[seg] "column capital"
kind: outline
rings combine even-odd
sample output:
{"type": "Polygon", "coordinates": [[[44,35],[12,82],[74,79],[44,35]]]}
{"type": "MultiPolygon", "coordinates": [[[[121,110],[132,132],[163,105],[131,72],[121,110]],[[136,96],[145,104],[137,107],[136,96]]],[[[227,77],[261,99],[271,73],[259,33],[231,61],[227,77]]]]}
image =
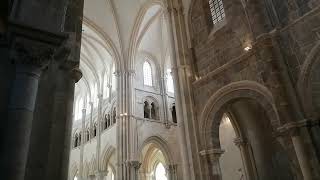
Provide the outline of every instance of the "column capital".
{"type": "Polygon", "coordinates": [[[127,162],[127,166],[132,167],[137,170],[139,170],[141,166],[142,162],[141,164],[139,161],[127,161],[126,164],[127,162]]]}
{"type": "Polygon", "coordinates": [[[10,21],[8,29],[9,35],[10,55],[10,59],[13,63],[17,64],[28,65],[36,66],[41,68],[46,67],[56,51],[65,41],[69,37],[65,34],[61,33],[55,33],[49,32],[42,30],[36,29],[20,24],[10,21]]]}
{"type": "Polygon", "coordinates": [[[166,165],[165,168],[168,172],[175,172],[177,169],[177,165],[175,164],[169,164],[171,165],[166,165]]]}
{"type": "Polygon", "coordinates": [[[74,82],[77,82],[81,79],[83,75],[81,70],[79,68],[75,68],[71,70],[71,74],[72,78],[76,81],[74,82]]]}
{"type": "Polygon", "coordinates": [[[95,174],[96,177],[103,177],[108,175],[108,170],[104,171],[96,171],[95,174]]]}
{"type": "Polygon", "coordinates": [[[244,146],[248,144],[247,141],[242,138],[238,137],[239,138],[235,138],[234,141],[235,145],[239,147],[240,147],[244,146]]]}
{"type": "Polygon", "coordinates": [[[202,156],[209,157],[211,159],[216,160],[220,158],[221,156],[225,151],[221,149],[207,149],[209,150],[204,150],[200,151],[200,155],[202,156]]]}
{"type": "Polygon", "coordinates": [[[304,127],[313,127],[311,126],[319,125],[320,121],[320,120],[316,119],[317,120],[311,119],[303,119],[303,120],[295,122],[291,122],[283,125],[278,128],[277,129],[277,133],[280,135],[286,134],[290,134],[292,136],[298,135],[299,134],[299,130],[304,127]]]}

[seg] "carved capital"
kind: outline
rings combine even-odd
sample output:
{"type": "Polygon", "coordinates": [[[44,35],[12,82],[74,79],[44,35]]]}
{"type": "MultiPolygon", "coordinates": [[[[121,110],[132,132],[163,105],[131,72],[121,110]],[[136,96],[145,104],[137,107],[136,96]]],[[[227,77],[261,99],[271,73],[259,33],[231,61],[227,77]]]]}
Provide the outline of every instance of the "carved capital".
{"type": "Polygon", "coordinates": [[[11,61],[16,64],[23,64],[28,65],[37,66],[41,68],[45,67],[53,57],[55,52],[68,37],[64,34],[53,33],[25,26],[25,25],[10,22],[8,30],[9,34],[10,58],[11,61]]]}
{"type": "Polygon", "coordinates": [[[248,144],[244,139],[240,138],[235,138],[234,141],[235,145],[239,147],[239,148],[244,146],[248,144]]]}
{"type": "Polygon", "coordinates": [[[177,167],[177,165],[175,164],[171,165],[166,165],[165,168],[168,173],[174,173],[176,171],[177,167]]]}
{"type": "Polygon", "coordinates": [[[75,33],[69,33],[68,39],[64,42],[62,46],[58,49],[54,56],[54,59],[59,62],[59,64],[61,69],[70,70],[74,69],[79,67],[79,60],[80,58],[78,57],[79,51],[80,48],[78,47],[79,45],[77,44],[76,37],[75,33]]]}
{"type": "Polygon", "coordinates": [[[282,126],[277,129],[278,133],[278,134],[282,135],[285,134],[289,134],[291,136],[295,136],[299,135],[300,129],[304,127],[312,127],[316,125],[319,125],[319,120],[305,119],[302,120],[297,122],[294,122],[288,123],[282,126]]]}
{"type": "Polygon", "coordinates": [[[138,161],[128,161],[127,164],[128,166],[133,168],[137,170],[139,170],[141,166],[141,163],[138,161]]]}
{"type": "Polygon", "coordinates": [[[200,151],[200,155],[204,157],[206,157],[214,161],[218,160],[225,151],[221,149],[211,149],[207,150],[204,150],[200,151]]]}
{"type": "Polygon", "coordinates": [[[73,68],[71,71],[72,78],[76,81],[74,82],[77,82],[81,79],[83,74],[82,75],[82,71],[78,68],[73,68]]]}

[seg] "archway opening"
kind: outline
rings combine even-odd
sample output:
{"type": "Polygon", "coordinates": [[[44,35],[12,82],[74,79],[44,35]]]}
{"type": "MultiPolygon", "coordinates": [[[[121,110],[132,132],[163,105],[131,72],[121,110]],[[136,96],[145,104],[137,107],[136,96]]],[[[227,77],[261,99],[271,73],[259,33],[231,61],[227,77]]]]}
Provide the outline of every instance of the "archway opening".
{"type": "Polygon", "coordinates": [[[209,162],[213,162],[208,166],[213,166],[216,172],[212,172],[212,168],[207,170],[211,171],[209,174],[214,177],[218,176],[224,179],[237,179],[250,180],[257,179],[266,180],[273,179],[290,180],[295,179],[299,176],[293,173],[292,168],[294,168],[284,148],[277,140],[274,135],[269,114],[259,103],[252,99],[246,98],[242,98],[240,99],[232,100],[223,105],[218,111],[212,112],[211,117],[214,119],[211,125],[211,132],[209,132],[212,138],[209,143],[212,147],[215,160],[209,160],[209,162]],[[228,114],[228,118],[226,120],[226,114],[228,114]]]}
{"type": "Polygon", "coordinates": [[[155,169],[154,172],[155,176],[155,180],[166,180],[168,179],[166,173],[166,171],[164,166],[161,162],[157,164],[155,169]]]}
{"type": "Polygon", "coordinates": [[[220,162],[222,174],[222,179],[237,179],[244,180],[245,177],[244,172],[243,163],[240,152],[239,147],[237,147],[237,134],[236,134],[234,126],[231,121],[228,115],[224,114],[221,121],[219,129],[219,133],[221,149],[224,151],[220,159],[220,162]]]}
{"type": "Polygon", "coordinates": [[[164,153],[157,145],[153,143],[148,143],[143,149],[141,155],[141,163],[142,161],[141,167],[139,171],[139,179],[144,180],[169,180],[168,163],[167,157],[164,153]]]}

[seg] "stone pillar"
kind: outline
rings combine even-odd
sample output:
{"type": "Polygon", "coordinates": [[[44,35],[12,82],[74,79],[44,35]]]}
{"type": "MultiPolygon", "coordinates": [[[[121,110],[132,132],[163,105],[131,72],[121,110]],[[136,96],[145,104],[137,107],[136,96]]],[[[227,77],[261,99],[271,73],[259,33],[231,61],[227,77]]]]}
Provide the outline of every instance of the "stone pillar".
{"type": "Polygon", "coordinates": [[[315,179],[313,175],[311,161],[308,159],[310,158],[308,155],[305,143],[305,138],[304,140],[301,136],[301,128],[304,128],[306,124],[305,123],[307,122],[302,121],[300,122],[289,123],[285,125],[278,129],[280,133],[289,133],[290,136],[295,150],[296,154],[304,180],[315,180],[315,179]]]}
{"type": "Polygon", "coordinates": [[[246,180],[254,180],[259,178],[255,172],[253,167],[255,167],[253,163],[255,163],[250,159],[249,145],[246,141],[241,138],[236,138],[234,141],[235,145],[239,148],[243,165],[244,171],[244,175],[246,180]]]}
{"type": "MultiPolygon", "coordinates": [[[[185,24],[184,19],[182,6],[176,5],[178,7],[171,7],[175,5],[170,4],[165,15],[167,22],[167,28],[171,47],[169,48],[170,50],[172,69],[172,73],[174,81],[174,88],[176,105],[176,109],[178,124],[178,134],[180,149],[182,168],[182,174],[184,180],[195,179],[195,165],[193,164],[195,161],[191,151],[193,151],[196,146],[195,142],[192,147],[190,143],[195,141],[191,138],[194,138],[193,133],[195,132],[191,129],[195,126],[188,124],[193,122],[193,116],[192,103],[190,97],[192,97],[190,89],[191,85],[189,81],[191,72],[190,71],[190,66],[187,65],[189,60],[186,53],[186,34],[184,24],[185,24]]],[[[199,152],[197,149],[195,152],[199,152]]]]}
{"type": "Polygon", "coordinates": [[[203,156],[203,157],[207,164],[207,168],[206,179],[209,180],[222,180],[222,176],[219,159],[224,152],[224,150],[218,149],[212,149],[208,150],[205,150],[200,152],[200,155],[203,156]]]}
{"type": "Polygon", "coordinates": [[[94,107],[93,106],[93,102],[89,102],[90,108],[90,133],[89,131],[90,135],[90,141],[93,136],[93,132],[92,132],[94,124],[93,126],[93,113],[94,107]]]}
{"type": "Polygon", "coordinates": [[[108,94],[109,94],[109,98],[107,99],[109,99],[109,103],[111,103],[112,97],[112,85],[109,83],[107,86],[109,91],[108,94]]]}
{"type": "Polygon", "coordinates": [[[86,109],[84,109],[86,108],[82,109],[82,122],[81,135],[82,133],[81,137],[83,138],[81,138],[80,155],[79,174],[80,178],[83,179],[84,177],[83,167],[84,165],[84,147],[86,136],[85,124],[86,116],[86,109]]]}
{"type": "Polygon", "coordinates": [[[127,164],[129,166],[131,174],[131,180],[139,180],[139,170],[141,166],[141,163],[138,161],[128,161],[127,164]]]}
{"type": "Polygon", "coordinates": [[[38,84],[42,69],[47,66],[56,48],[58,48],[67,37],[60,34],[55,34],[33,29],[28,27],[16,24],[11,24],[9,28],[10,36],[10,43],[11,49],[10,58],[15,66],[15,79],[13,80],[10,98],[8,108],[8,133],[15,133],[13,134],[8,134],[5,144],[5,148],[3,156],[7,158],[2,162],[6,168],[7,177],[3,178],[13,180],[24,179],[31,132],[32,126],[33,116],[35,105],[38,88],[38,84]]]}
{"type": "MultiPolygon", "coordinates": [[[[163,103],[164,119],[166,127],[169,128],[170,128],[169,116],[168,113],[169,113],[168,110],[168,100],[167,89],[166,85],[167,79],[165,75],[163,75],[161,78],[161,82],[162,86],[161,91],[163,103]]],[[[163,73],[165,74],[165,72],[163,73]]]]}
{"type": "MultiPolygon", "coordinates": [[[[97,140],[96,155],[97,171],[99,172],[101,171],[100,160],[101,143],[102,124],[101,121],[102,123],[102,108],[103,96],[102,94],[98,94],[98,111],[97,128],[97,140]]],[[[99,177],[100,176],[97,176],[98,180],[100,180],[99,177]]]]}
{"type": "Polygon", "coordinates": [[[168,165],[164,168],[166,168],[166,172],[168,180],[178,180],[177,177],[177,165],[168,165]]]}

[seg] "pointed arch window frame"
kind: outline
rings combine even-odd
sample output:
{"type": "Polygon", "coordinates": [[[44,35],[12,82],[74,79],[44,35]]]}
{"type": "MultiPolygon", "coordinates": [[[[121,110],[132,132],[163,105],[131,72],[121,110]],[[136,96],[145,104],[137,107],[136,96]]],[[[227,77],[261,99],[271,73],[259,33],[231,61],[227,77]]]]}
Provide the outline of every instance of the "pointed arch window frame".
{"type": "Polygon", "coordinates": [[[153,74],[152,67],[151,63],[146,60],[143,63],[143,84],[146,86],[151,86],[152,88],[153,84],[153,74]]]}

